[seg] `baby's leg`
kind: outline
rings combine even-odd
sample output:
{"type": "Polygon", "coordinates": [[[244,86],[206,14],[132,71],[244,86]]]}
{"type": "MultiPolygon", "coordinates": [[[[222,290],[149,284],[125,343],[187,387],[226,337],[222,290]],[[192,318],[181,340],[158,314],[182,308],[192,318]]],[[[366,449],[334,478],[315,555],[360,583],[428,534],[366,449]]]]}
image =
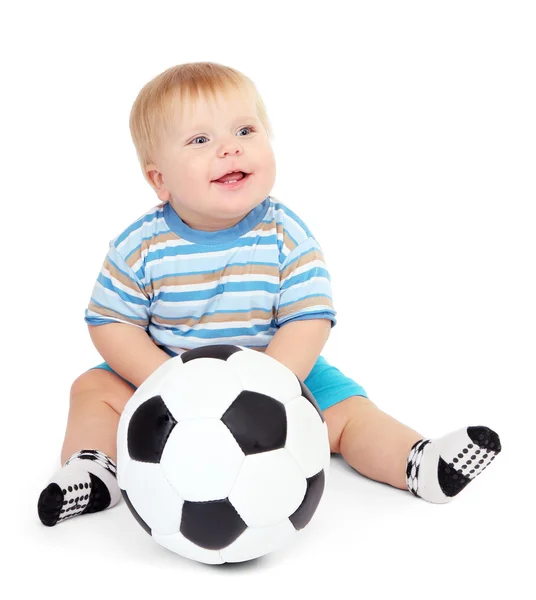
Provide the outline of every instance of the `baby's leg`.
{"type": "Polygon", "coordinates": [[[353,396],[326,409],[324,415],[327,424],[332,452],[341,453],[347,462],[360,473],[368,477],[402,489],[408,489],[418,496],[435,503],[448,502],[491,463],[501,450],[499,435],[485,426],[467,427],[438,438],[430,440],[382,411],[364,396],[353,396]]]}
{"type": "Polygon", "coordinates": [[[115,374],[101,369],[93,369],[81,375],[72,385],[68,420],[64,443],[61,454],[61,467],[54,475],[50,483],[41,493],[38,504],[38,513],[43,524],[51,526],[67,518],[84,513],[96,512],[112,506],[120,499],[120,493],[116,480],[116,438],[119,419],[125,405],[135,390],[115,374]]]}
{"type": "Polygon", "coordinates": [[[353,396],[326,409],[324,415],[328,428],[331,449],[332,453],[341,453],[347,462],[360,473],[370,478],[406,490],[406,478],[405,474],[407,458],[413,445],[424,438],[420,433],[404,425],[380,409],[364,396],[353,396]]]}
{"type": "Polygon", "coordinates": [[[117,375],[109,371],[101,369],[93,369],[84,373],[76,379],[71,388],[70,408],[64,442],[61,454],[61,465],[78,450],[88,448],[99,450],[108,456],[115,462],[117,457],[116,444],[117,429],[121,413],[135,390],[117,375]]]}

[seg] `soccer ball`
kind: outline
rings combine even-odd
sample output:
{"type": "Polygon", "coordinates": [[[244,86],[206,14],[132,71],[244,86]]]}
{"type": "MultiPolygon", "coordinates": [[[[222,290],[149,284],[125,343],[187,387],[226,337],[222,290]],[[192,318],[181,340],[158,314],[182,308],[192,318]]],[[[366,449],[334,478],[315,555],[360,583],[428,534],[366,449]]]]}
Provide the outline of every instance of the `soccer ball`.
{"type": "Polygon", "coordinates": [[[275,359],[257,351],[233,345],[211,345],[187,351],[167,361],[143,382],[125,406],[118,427],[118,483],[127,505],[139,523],[157,543],[187,558],[209,564],[251,560],[284,547],[311,521],[323,494],[330,462],[330,449],[326,424],[316,402],[307,388],[290,370],[275,359]]]}

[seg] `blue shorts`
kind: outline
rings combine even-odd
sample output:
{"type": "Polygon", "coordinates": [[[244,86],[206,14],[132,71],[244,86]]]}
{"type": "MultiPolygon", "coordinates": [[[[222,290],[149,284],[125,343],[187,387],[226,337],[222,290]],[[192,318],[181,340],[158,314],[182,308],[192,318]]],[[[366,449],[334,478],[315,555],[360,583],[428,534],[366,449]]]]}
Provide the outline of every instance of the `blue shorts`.
{"type": "MultiPolygon", "coordinates": [[[[358,384],[351,379],[342,374],[338,369],[332,366],[321,356],[317,360],[310,373],[304,382],[319,405],[322,411],[339,402],[351,396],[359,395],[367,397],[365,390],[358,384]]],[[[106,362],[91,368],[94,369],[103,369],[116,373],[106,362]]],[[[124,378],[121,378],[135,389],[135,386],[124,378]]]]}

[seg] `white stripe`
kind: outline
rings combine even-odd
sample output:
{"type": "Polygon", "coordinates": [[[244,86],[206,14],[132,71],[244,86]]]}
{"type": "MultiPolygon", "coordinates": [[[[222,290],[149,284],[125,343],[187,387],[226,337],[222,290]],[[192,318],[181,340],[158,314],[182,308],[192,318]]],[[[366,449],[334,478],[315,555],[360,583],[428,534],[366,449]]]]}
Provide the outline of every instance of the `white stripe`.
{"type": "MultiPolygon", "coordinates": [[[[197,305],[200,306],[205,306],[209,302],[215,302],[216,298],[221,300],[222,297],[228,297],[251,296],[251,304],[254,304],[254,298],[257,297],[273,298],[274,294],[272,292],[259,290],[260,291],[254,291],[246,290],[241,292],[225,292],[221,294],[217,294],[212,297],[207,299],[186,301],[187,300],[180,300],[179,302],[180,306],[187,306],[192,307],[197,305]]],[[[158,306],[169,307],[176,307],[178,303],[177,301],[166,301],[159,299],[152,303],[152,307],[158,306]]]]}
{"type": "MultiPolygon", "coordinates": [[[[324,276],[314,276],[306,280],[295,284],[282,291],[282,293],[288,295],[293,294],[297,290],[305,286],[309,286],[315,282],[321,282],[324,284],[330,284],[330,281],[324,276]]],[[[323,293],[324,289],[320,287],[317,292],[319,294],[323,293]]],[[[312,290],[313,295],[316,290],[312,290]]]]}
{"type": "Polygon", "coordinates": [[[282,284],[291,278],[306,272],[311,269],[317,267],[325,269],[326,267],[325,262],[319,259],[317,259],[301,266],[290,272],[281,282],[282,284]]]}
{"type": "Polygon", "coordinates": [[[182,325],[174,325],[173,328],[184,332],[195,330],[199,331],[222,330],[224,331],[232,328],[243,329],[249,328],[256,325],[265,325],[271,323],[271,318],[269,319],[253,319],[246,321],[228,321],[216,323],[203,323],[192,326],[182,325]]]}
{"type": "MultiPolygon", "coordinates": [[[[248,246],[242,247],[234,247],[224,250],[205,252],[196,252],[189,254],[165,256],[159,259],[151,259],[145,266],[152,268],[163,263],[174,262],[184,263],[190,261],[197,261],[201,262],[205,260],[214,261],[219,258],[223,258],[232,254],[234,262],[238,262],[241,254],[250,259],[252,247],[248,246]]],[[[185,243],[180,242],[178,243],[164,243],[154,245],[151,249],[160,249],[168,247],[176,247],[188,245],[193,245],[191,242],[185,243]]],[[[260,257],[263,253],[269,256],[273,255],[273,246],[263,246],[255,249],[255,254],[260,257]]],[[[144,251],[134,265],[131,266],[136,273],[144,263],[148,252],[144,251]]],[[[279,262],[273,264],[279,266],[279,262]]],[[[192,270],[191,268],[186,270],[192,270]]]]}
{"type": "MultiPolygon", "coordinates": [[[[108,269],[102,266],[101,273],[107,276],[112,282],[115,287],[120,290],[131,295],[147,302],[147,297],[143,294],[125,285],[113,276],[108,269]]],[[[108,292],[113,293],[102,285],[100,282],[97,282],[100,287],[108,292]]],[[[123,298],[120,300],[124,302],[123,298]]]]}

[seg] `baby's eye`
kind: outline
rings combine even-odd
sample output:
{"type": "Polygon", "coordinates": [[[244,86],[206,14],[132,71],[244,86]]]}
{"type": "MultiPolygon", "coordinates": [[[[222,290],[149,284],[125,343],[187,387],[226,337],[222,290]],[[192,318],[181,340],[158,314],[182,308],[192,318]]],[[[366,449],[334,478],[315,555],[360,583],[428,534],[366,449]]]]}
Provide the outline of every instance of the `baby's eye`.
{"type": "MultiPolygon", "coordinates": [[[[196,140],[203,139],[209,139],[205,137],[207,136],[198,136],[198,137],[193,139],[191,143],[194,143],[195,144],[196,140]]],[[[197,144],[196,145],[200,145],[198,144],[197,144]]]]}
{"type": "MultiPolygon", "coordinates": [[[[250,132],[256,131],[255,130],[253,126],[245,126],[239,130],[239,132],[245,130],[250,130],[250,132]]],[[[239,136],[242,137],[244,136],[239,136]]]]}

